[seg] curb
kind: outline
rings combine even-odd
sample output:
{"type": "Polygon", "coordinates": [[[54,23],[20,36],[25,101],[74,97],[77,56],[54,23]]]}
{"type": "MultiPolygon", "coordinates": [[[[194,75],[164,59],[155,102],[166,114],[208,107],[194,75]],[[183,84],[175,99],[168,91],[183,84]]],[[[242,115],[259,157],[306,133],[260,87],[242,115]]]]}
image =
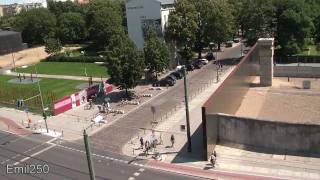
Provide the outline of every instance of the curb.
{"type": "Polygon", "coordinates": [[[236,172],[219,170],[204,170],[199,168],[186,165],[181,165],[169,163],[161,162],[154,160],[149,160],[145,166],[146,167],[150,168],[164,171],[174,173],[190,176],[194,177],[198,177],[208,179],[242,179],[240,180],[244,179],[248,180],[249,179],[254,180],[267,179],[274,180],[283,179],[281,178],[276,178],[278,177],[260,175],[245,173],[236,172]]]}

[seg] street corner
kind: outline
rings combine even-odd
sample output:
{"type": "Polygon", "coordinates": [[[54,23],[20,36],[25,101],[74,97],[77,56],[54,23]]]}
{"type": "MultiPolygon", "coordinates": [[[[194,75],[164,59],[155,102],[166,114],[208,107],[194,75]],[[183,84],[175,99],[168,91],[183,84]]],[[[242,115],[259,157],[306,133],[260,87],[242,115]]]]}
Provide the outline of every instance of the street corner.
{"type": "Polygon", "coordinates": [[[0,116],[0,130],[3,131],[17,135],[25,135],[32,134],[32,131],[31,131],[27,129],[26,129],[15,122],[13,120],[3,117],[0,116]]]}

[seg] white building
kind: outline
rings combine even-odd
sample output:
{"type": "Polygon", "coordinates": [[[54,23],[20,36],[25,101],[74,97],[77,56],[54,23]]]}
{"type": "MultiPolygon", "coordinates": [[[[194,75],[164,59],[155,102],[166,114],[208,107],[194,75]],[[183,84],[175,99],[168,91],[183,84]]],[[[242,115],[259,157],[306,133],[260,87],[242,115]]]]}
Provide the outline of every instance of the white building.
{"type": "Polygon", "coordinates": [[[128,31],[130,38],[141,51],[144,45],[144,38],[146,34],[149,27],[154,26],[159,36],[163,36],[163,35],[168,19],[169,12],[173,10],[173,5],[175,0],[129,0],[126,5],[126,11],[128,31]]]}

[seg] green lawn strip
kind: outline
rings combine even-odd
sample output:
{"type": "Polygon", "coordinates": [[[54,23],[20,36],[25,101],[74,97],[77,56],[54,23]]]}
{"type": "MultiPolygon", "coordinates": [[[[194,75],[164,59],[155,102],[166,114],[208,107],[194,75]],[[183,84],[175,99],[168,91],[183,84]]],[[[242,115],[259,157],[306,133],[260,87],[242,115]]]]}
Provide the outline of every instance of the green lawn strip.
{"type": "MultiPolygon", "coordinates": [[[[41,78],[40,84],[44,102],[45,106],[50,108],[52,111],[53,102],[65,96],[68,96],[75,92],[80,91],[75,87],[85,82],[86,81],[67,80],[61,79],[57,79],[41,78]]],[[[8,83],[8,80],[15,78],[11,76],[0,76],[0,104],[9,104],[14,105],[17,99],[21,98],[26,99],[33,96],[39,94],[37,83],[31,84],[16,84],[8,83]]],[[[26,104],[30,110],[34,109],[37,110],[41,107],[41,102],[39,98],[36,98],[26,102],[26,104]]]]}
{"type": "Polygon", "coordinates": [[[316,46],[315,45],[311,45],[309,46],[310,50],[310,54],[309,51],[309,50],[304,51],[297,55],[302,55],[306,56],[311,55],[309,56],[320,55],[320,51],[317,51],[316,46]]]}
{"type": "MultiPolygon", "coordinates": [[[[60,75],[81,76],[85,76],[85,68],[86,66],[86,71],[88,76],[98,77],[102,77],[101,76],[105,78],[109,77],[107,73],[107,69],[105,66],[97,65],[99,64],[89,63],[59,62],[41,62],[37,64],[36,65],[37,71],[39,74],[60,75]]],[[[26,67],[28,68],[18,68],[17,71],[21,73],[35,73],[35,69],[34,65],[30,66],[26,67]]]]}

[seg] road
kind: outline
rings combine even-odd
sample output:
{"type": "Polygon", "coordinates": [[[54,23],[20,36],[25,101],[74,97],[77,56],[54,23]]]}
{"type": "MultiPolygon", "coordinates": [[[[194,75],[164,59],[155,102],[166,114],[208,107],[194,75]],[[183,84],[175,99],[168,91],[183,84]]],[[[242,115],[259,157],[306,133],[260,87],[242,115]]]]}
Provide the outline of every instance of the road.
{"type": "MultiPolygon", "coordinates": [[[[82,145],[78,144],[74,144],[69,142],[61,143],[57,140],[45,136],[34,134],[28,136],[22,137],[0,131],[0,156],[1,170],[0,172],[1,180],[11,179],[12,180],[29,180],[38,179],[55,180],[74,179],[76,180],[89,179],[88,167],[85,154],[82,145]],[[7,174],[7,167],[9,167],[9,172],[14,172],[13,167],[26,167],[28,164],[30,168],[34,165],[43,165],[38,168],[49,167],[49,173],[29,174],[7,174]]],[[[96,179],[102,179],[106,180],[111,179],[138,179],[147,180],[152,179],[156,180],[165,179],[179,179],[183,180],[200,179],[198,178],[192,177],[151,169],[144,166],[145,162],[137,162],[133,161],[128,157],[121,156],[93,149],[93,159],[96,176],[96,179]]]]}
{"type": "MultiPolygon", "coordinates": [[[[139,128],[144,128],[151,129],[151,122],[153,119],[153,115],[151,111],[151,106],[154,106],[156,110],[156,117],[160,117],[164,115],[168,112],[174,109],[179,103],[181,106],[184,101],[184,91],[183,80],[178,80],[176,85],[164,93],[156,97],[147,103],[143,105],[136,110],[119,119],[119,120],[112,125],[107,127],[92,135],[91,139],[94,146],[101,149],[108,150],[115,152],[121,152],[123,145],[130,141],[132,137],[136,137],[139,132],[139,128]]],[[[188,74],[188,85],[189,96],[193,96],[198,92],[199,88],[205,86],[208,82],[216,79],[216,66],[210,62],[208,65],[199,70],[195,70],[195,71],[188,74]]],[[[218,52],[218,59],[226,59],[231,58],[240,57],[241,46],[239,45],[232,48],[227,48],[222,52],[218,52]]]]}

